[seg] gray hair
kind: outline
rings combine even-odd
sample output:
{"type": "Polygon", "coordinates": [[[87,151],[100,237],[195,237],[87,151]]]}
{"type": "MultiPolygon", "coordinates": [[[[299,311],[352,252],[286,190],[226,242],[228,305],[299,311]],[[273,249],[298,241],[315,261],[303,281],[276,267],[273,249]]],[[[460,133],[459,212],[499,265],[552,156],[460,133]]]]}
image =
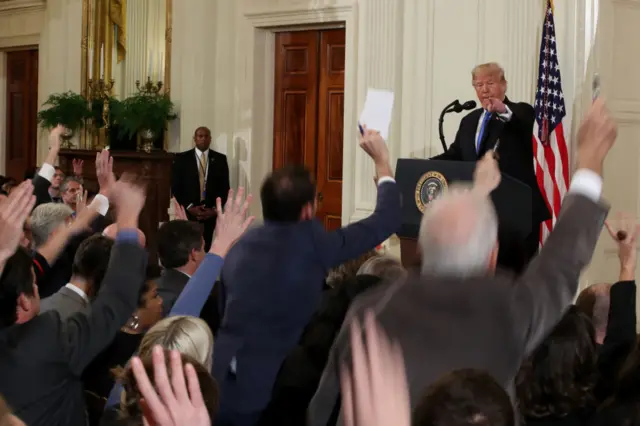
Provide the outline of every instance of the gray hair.
{"type": "Polygon", "coordinates": [[[488,197],[471,190],[469,186],[454,185],[444,196],[429,205],[422,218],[419,234],[419,245],[422,256],[422,274],[439,276],[463,278],[487,274],[491,254],[496,245],[498,230],[498,222],[496,212],[492,202],[488,197]]]}
{"type": "Polygon", "coordinates": [[[40,205],[33,210],[30,219],[30,223],[33,240],[35,247],[39,247],[50,237],[52,233],[68,219],[73,214],[73,210],[65,204],[61,203],[46,203],[40,205]]]}
{"type": "Polygon", "coordinates": [[[403,277],[406,272],[399,260],[395,257],[387,255],[380,255],[371,258],[364,262],[358,270],[356,275],[370,275],[378,277],[384,281],[395,282],[398,278],[403,277]]]}
{"type": "Polygon", "coordinates": [[[60,191],[62,192],[66,192],[70,183],[75,182],[82,186],[83,184],[83,180],[84,179],[73,176],[69,176],[65,178],[60,186],[60,191]]]}

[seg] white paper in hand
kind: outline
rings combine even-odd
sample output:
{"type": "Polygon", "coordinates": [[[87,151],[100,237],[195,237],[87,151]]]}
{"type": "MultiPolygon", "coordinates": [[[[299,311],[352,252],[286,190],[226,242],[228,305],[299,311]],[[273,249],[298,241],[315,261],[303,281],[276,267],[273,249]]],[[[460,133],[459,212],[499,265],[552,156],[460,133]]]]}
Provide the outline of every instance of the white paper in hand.
{"type": "Polygon", "coordinates": [[[391,122],[394,99],[394,93],[390,91],[373,89],[369,88],[367,93],[363,110],[361,114],[359,123],[371,130],[379,131],[384,140],[388,141],[389,129],[391,122]]]}

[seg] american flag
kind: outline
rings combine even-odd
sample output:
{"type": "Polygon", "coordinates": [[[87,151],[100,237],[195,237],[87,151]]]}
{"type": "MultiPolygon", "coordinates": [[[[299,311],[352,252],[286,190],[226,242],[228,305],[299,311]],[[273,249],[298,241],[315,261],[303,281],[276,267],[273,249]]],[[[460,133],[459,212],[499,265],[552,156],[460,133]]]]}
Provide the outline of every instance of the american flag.
{"type": "Polygon", "coordinates": [[[569,164],[567,143],[563,127],[563,120],[566,115],[564,96],[562,89],[558,57],[552,1],[547,0],[547,4],[541,42],[539,70],[535,106],[536,119],[534,125],[533,138],[534,166],[539,187],[552,215],[552,219],[541,224],[540,243],[544,242],[554,226],[559,214],[562,199],[567,190],[569,183],[569,164]]]}

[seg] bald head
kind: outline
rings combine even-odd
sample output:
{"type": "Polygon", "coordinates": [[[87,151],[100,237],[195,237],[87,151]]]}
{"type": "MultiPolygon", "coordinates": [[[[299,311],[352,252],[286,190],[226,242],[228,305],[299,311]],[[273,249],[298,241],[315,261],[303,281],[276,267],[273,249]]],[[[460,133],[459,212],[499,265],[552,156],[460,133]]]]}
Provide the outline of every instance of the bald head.
{"type": "Polygon", "coordinates": [[[463,278],[487,274],[495,269],[498,249],[497,244],[497,230],[498,226],[496,212],[490,199],[463,186],[452,186],[449,192],[429,205],[422,218],[419,235],[419,242],[422,258],[422,275],[431,275],[463,278]]]}
{"type": "MultiPolygon", "coordinates": [[[[110,239],[115,240],[116,236],[118,232],[118,228],[117,224],[113,223],[114,224],[109,225],[103,230],[102,234],[110,239]]],[[[144,233],[140,229],[136,229],[138,236],[138,241],[141,246],[146,247],[146,237],[144,233]]]]}

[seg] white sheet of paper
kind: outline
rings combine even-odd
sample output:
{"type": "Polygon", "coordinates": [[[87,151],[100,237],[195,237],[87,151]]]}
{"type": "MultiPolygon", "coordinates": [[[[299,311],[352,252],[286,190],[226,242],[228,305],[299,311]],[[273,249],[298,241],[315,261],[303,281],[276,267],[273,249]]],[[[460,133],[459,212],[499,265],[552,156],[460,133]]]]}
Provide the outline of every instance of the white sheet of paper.
{"type": "Polygon", "coordinates": [[[359,123],[369,129],[379,131],[384,140],[388,141],[389,129],[391,122],[394,99],[394,92],[369,88],[367,93],[363,110],[361,114],[359,123]]]}

